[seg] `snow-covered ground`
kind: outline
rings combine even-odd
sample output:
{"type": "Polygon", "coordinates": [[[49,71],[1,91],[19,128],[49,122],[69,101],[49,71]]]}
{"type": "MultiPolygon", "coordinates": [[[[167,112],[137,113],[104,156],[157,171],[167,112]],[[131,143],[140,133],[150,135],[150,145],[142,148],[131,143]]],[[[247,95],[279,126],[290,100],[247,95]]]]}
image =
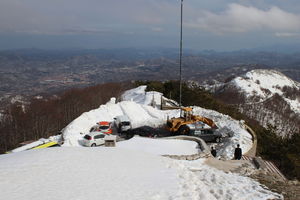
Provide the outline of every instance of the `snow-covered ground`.
{"type": "Polygon", "coordinates": [[[31,200],[43,199],[68,200],[74,199],[78,200],[101,199],[111,200],[130,199],[166,199],[176,193],[179,184],[176,178],[176,170],[168,168],[166,163],[166,159],[155,155],[147,154],[137,151],[130,151],[125,149],[113,148],[49,148],[51,149],[33,150],[13,154],[0,156],[0,185],[1,189],[0,193],[1,199],[10,200],[30,199],[31,200]]]}
{"type": "MultiPolygon", "coordinates": [[[[117,103],[109,102],[106,104],[101,106],[97,109],[84,113],[72,122],[64,129],[63,134],[65,141],[64,146],[80,146],[78,141],[82,138],[84,134],[88,133],[91,127],[100,121],[113,121],[113,118],[119,115],[127,115],[131,121],[133,128],[144,126],[148,126],[157,127],[165,125],[167,118],[175,117],[179,117],[181,111],[177,110],[160,110],[151,106],[154,98],[155,105],[161,105],[161,93],[150,91],[152,92],[145,92],[146,86],[139,86],[141,87],[126,91],[122,97],[123,101],[117,103]]],[[[237,144],[240,144],[243,152],[247,152],[252,146],[252,136],[241,126],[239,121],[235,120],[228,116],[214,111],[205,109],[198,107],[194,107],[194,113],[210,118],[215,121],[219,129],[219,131],[225,134],[230,132],[234,135],[228,140],[220,145],[220,151],[218,151],[217,155],[226,159],[232,159],[234,150],[237,144]]]]}
{"type": "Polygon", "coordinates": [[[183,140],[167,139],[159,139],[145,138],[137,136],[136,136],[131,139],[117,143],[117,147],[119,148],[123,148],[138,151],[142,151],[158,155],[190,155],[199,153],[200,149],[198,149],[198,145],[196,142],[183,140]]]}
{"type": "MultiPolygon", "coordinates": [[[[61,147],[23,151],[34,144],[27,145],[13,151],[18,153],[0,155],[0,199],[11,200],[28,199],[32,200],[43,199],[55,199],[59,200],[72,199],[76,200],[97,199],[117,200],[121,199],[172,200],[222,200],[233,199],[238,200],[251,199],[255,200],[282,199],[282,196],[268,190],[252,179],[236,174],[225,172],[206,164],[206,158],[191,161],[182,161],[160,156],[164,155],[188,155],[197,154],[199,150],[196,142],[171,139],[134,137],[129,140],[118,142],[115,147],[101,147],[95,148],[81,147],[78,142],[84,134],[89,132],[90,127],[100,120],[113,121],[114,116],[127,115],[132,122],[133,128],[145,125],[156,127],[162,125],[166,122],[167,117],[179,116],[179,110],[162,111],[148,105],[153,102],[153,96],[156,106],[160,104],[160,93],[152,92],[145,92],[146,87],[142,86],[128,91],[123,96],[124,101],[117,103],[113,101],[101,106],[97,109],[84,113],[68,125],[62,133],[66,143],[61,147]]],[[[230,132],[234,134],[229,140],[221,145],[218,155],[228,159],[232,158],[234,148],[237,143],[241,144],[244,152],[251,148],[252,144],[251,136],[243,129],[240,122],[220,113],[194,106],[194,113],[213,119],[222,133],[230,132]]],[[[53,136],[50,140],[57,140],[59,136],[53,136]]]]}
{"type": "MultiPolygon", "coordinates": [[[[52,148],[26,151],[4,155],[0,155],[0,193],[1,199],[10,200],[31,199],[29,200],[48,199],[54,199],[59,200],[74,199],[78,200],[99,199],[114,200],[125,199],[138,200],[142,199],[165,200],[171,199],[176,200],[184,200],[188,199],[199,200],[249,199],[262,200],[277,198],[281,199],[281,196],[271,192],[261,186],[255,181],[237,174],[227,173],[210,167],[204,163],[205,159],[201,159],[196,161],[183,161],[175,160],[157,155],[159,149],[165,149],[167,144],[159,142],[155,144],[153,143],[158,140],[143,138],[142,145],[139,139],[118,144],[116,148],[108,147],[88,148],[74,147],[52,148]],[[154,149],[147,148],[154,144],[154,149]],[[148,146],[145,151],[144,145],[148,146]]],[[[186,146],[178,142],[177,147],[178,151],[185,152],[186,146]]]]}

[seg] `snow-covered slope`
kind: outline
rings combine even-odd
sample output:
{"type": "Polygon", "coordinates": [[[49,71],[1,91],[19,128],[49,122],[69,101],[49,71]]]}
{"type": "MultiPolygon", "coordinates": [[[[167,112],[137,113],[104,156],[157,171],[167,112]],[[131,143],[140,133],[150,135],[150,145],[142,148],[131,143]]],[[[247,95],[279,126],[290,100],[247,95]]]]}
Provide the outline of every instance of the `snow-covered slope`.
{"type": "Polygon", "coordinates": [[[273,70],[265,70],[261,69],[259,70],[254,70],[247,72],[244,76],[233,79],[230,84],[231,84],[240,89],[250,101],[253,96],[260,100],[256,101],[259,102],[264,101],[273,96],[277,94],[283,97],[291,107],[292,110],[300,115],[300,99],[298,98],[293,99],[285,96],[285,90],[288,88],[294,89],[300,91],[300,84],[287,77],[283,74],[277,71],[273,70]]]}
{"type": "Polygon", "coordinates": [[[239,110],[250,117],[255,119],[261,123],[264,127],[268,127],[269,124],[277,128],[277,133],[282,136],[284,136],[295,133],[300,132],[300,83],[294,81],[277,71],[273,70],[257,69],[248,72],[242,76],[234,78],[234,79],[218,87],[216,94],[224,101],[230,104],[236,104],[239,108],[239,110]]]}
{"type": "MultiPolygon", "coordinates": [[[[0,193],[1,199],[10,200],[31,199],[29,200],[49,199],[62,200],[73,199],[84,200],[95,199],[118,200],[122,199],[139,200],[143,199],[148,200],[165,200],[169,199],[180,200],[192,199],[197,200],[216,200],[233,199],[238,200],[251,199],[255,200],[282,199],[282,196],[272,192],[264,188],[257,182],[252,179],[235,174],[224,172],[210,167],[204,163],[206,159],[202,159],[192,162],[174,160],[156,155],[149,152],[137,151],[139,143],[133,142],[129,145],[136,146],[136,150],[130,150],[125,147],[107,148],[55,148],[32,150],[6,155],[0,155],[0,193]]],[[[160,144],[156,144],[162,149],[165,147],[160,144]]],[[[178,145],[178,149],[181,149],[181,145],[178,145]]]]}

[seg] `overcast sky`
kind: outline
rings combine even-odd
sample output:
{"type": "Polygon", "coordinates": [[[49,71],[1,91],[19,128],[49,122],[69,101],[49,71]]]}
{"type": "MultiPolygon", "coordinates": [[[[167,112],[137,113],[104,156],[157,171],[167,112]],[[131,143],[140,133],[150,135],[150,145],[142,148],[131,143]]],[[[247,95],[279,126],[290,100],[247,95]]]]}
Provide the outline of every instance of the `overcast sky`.
{"type": "MultiPolygon", "coordinates": [[[[111,48],[136,47],[178,47],[179,42],[180,0],[46,0],[0,0],[0,49],[25,48],[111,48]]],[[[184,28],[183,32],[184,48],[197,49],[233,50],[281,44],[298,44],[300,37],[300,0],[184,0],[184,28]]]]}

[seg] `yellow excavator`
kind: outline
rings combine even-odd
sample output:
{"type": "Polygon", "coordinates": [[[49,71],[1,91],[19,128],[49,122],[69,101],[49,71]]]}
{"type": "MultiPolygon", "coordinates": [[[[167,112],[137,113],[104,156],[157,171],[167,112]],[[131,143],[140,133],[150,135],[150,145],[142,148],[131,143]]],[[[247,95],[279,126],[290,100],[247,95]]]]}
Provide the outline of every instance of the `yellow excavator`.
{"type": "Polygon", "coordinates": [[[193,108],[187,107],[179,107],[180,110],[181,108],[181,116],[178,118],[172,118],[167,120],[167,129],[174,135],[189,135],[190,133],[190,127],[187,125],[192,124],[194,124],[198,122],[202,122],[210,126],[212,130],[213,129],[217,129],[218,128],[214,122],[214,121],[208,118],[201,116],[195,115],[194,116],[192,112],[193,108]]]}

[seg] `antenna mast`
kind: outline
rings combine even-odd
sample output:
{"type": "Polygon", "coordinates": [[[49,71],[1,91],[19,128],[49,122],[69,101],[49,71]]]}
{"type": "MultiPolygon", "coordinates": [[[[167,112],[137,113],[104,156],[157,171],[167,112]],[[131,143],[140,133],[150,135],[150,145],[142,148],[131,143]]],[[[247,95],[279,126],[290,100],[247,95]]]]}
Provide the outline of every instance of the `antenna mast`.
{"type": "Polygon", "coordinates": [[[180,31],[180,56],[179,60],[180,72],[179,71],[180,77],[180,90],[179,105],[181,108],[182,104],[182,29],[183,13],[183,0],[181,0],[181,16],[180,31]]]}

